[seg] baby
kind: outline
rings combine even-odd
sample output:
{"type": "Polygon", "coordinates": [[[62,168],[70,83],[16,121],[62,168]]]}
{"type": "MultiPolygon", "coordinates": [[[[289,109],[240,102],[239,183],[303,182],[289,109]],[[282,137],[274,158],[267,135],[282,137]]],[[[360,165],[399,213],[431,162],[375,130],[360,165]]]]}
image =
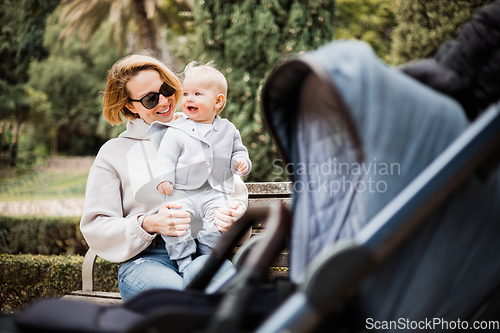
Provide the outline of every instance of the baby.
{"type": "MultiPolygon", "coordinates": [[[[159,125],[169,127],[161,141],[156,160],[156,167],[161,180],[157,187],[158,191],[167,196],[165,200],[180,203],[183,209],[190,212],[193,218],[202,217],[203,225],[197,236],[200,254],[208,254],[222,235],[215,224],[214,219],[215,210],[220,207],[230,207],[232,201],[231,196],[234,192],[233,174],[246,175],[251,171],[251,164],[246,147],[242,143],[240,133],[232,123],[218,116],[226,104],[227,84],[225,77],[211,63],[199,66],[192,62],[186,67],[181,101],[182,111],[188,118],[180,118],[171,123],[159,125]]],[[[190,227],[184,235],[179,237],[163,236],[170,258],[177,261],[180,273],[191,262],[192,256],[196,251],[196,244],[192,236],[190,227]]]]}

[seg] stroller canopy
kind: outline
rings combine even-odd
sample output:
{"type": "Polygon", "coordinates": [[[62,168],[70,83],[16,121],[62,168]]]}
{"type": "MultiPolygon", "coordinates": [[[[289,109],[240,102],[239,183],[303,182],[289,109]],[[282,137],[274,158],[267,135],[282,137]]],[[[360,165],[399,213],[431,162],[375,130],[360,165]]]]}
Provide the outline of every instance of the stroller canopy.
{"type": "MultiPolygon", "coordinates": [[[[300,282],[309,263],[326,246],[344,238],[353,237],[386,205],[460,135],[469,124],[461,107],[457,102],[429,88],[381,62],[366,43],[351,41],[337,41],[281,65],[269,77],[263,91],[263,105],[268,124],[285,159],[293,181],[293,226],[291,244],[290,275],[293,281],[300,282]]],[[[466,314],[500,282],[500,261],[490,256],[500,250],[500,200],[498,171],[486,183],[474,178],[444,206],[385,264],[366,281],[359,292],[362,309],[373,318],[394,319],[403,318],[425,318],[429,313],[454,320],[466,314]]]]}

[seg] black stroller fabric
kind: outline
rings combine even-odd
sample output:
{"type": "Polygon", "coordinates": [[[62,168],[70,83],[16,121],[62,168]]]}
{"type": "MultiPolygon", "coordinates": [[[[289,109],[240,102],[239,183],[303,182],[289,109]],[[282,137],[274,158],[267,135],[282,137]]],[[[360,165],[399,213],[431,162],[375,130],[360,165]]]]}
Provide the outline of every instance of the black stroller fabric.
{"type": "MultiPolygon", "coordinates": [[[[46,299],[38,302],[28,307],[15,318],[15,322],[22,332],[41,332],[108,333],[129,332],[133,333],[146,332],[148,327],[152,330],[156,325],[161,324],[162,332],[188,332],[203,331],[213,317],[224,294],[209,294],[196,290],[177,290],[159,289],[145,291],[120,306],[105,306],[79,301],[55,299],[46,299]]],[[[249,330],[253,330],[261,321],[277,307],[278,296],[275,287],[262,287],[248,307],[242,326],[249,330]]]]}
{"type": "MultiPolygon", "coordinates": [[[[301,283],[308,264],[326,246],[338,240],[353,237],[388,203],[462,133],[469,124],[462,108],[456,101],[429,88],[402,73],[383,64],[366,44],[353,41],[338,41],[284,64],[271,75],[263,91],[263,103],[268,123],[286,160],[294,166],[293,179],[294,195],[292,213],[294,217],[291,245],[290,275],[294,282],[301,283]]],[[[397,321],[402,318],[417,321],[433,318],[455,321],[466,318],[500,282],[500,241],[500,180],[498,170],[486,181],[472,178],[386,263],[365,282],[357,294],[357,305],[362,318],[373,321],[397,321]]]]}

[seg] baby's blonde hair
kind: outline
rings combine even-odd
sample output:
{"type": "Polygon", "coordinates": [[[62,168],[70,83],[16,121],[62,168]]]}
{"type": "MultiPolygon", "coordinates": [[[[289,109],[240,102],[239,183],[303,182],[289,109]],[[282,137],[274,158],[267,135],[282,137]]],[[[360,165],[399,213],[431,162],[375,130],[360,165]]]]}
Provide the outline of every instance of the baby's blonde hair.
{"type": "Polygon", "coordinates": [[[217,113],[220,113],[224,108],[226,104],[227,100],[227,83],[226,79],[222,73],[216,68],[214,63],[215,62],[211,61],[203,65],[196,61],[191,61],[185,68],[183,73],[184,75],[184,80],[188,77],[194,75],[198,75],[202,74],[206,75],[213,80],[216,85],[218,92],[224,95],[225,97],[224,103],[217,113]]]}

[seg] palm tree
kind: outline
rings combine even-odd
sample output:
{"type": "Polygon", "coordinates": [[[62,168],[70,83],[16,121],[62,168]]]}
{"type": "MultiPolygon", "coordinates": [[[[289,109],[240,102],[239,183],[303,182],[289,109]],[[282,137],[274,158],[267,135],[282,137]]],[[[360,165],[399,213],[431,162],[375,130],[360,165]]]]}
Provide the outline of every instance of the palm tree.
{"type": "Polygon", "coordinates": [[[61,33],[61,38],[78,32],[83,41],[88,41],[104,22],[110,20],[114,27],[113,37],[119,48],[123,49],[129,34],[139,39],[139,50],[131,50],[131,52],[139,52],[157,57],[169,64],[173,62],[172,58],[165,45],[165,41],[161,37],[160,32],[163,25],[169,26],[178,25],[180,21],[176,20],[177,15],[169,15],[161,9],[167,1],[168,8],[177,12],[188,11],[192,9],[193,0],[67,0],[62,0],[61,5],[64,9],[61,15],[61,22],[68,23],[61,33]]]}

